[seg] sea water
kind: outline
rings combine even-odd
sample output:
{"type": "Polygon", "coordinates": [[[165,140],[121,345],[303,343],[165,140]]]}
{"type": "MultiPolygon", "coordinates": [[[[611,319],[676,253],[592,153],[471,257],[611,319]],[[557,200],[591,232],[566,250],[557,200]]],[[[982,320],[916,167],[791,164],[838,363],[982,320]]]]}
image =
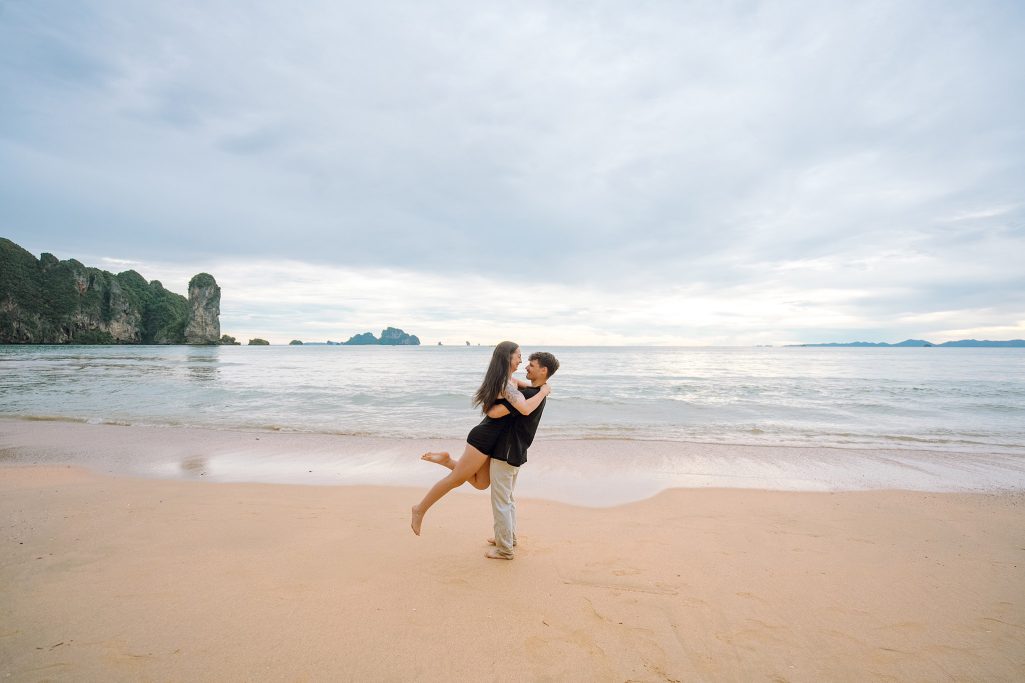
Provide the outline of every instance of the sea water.
{"type": "MultiPolygon", "coordinates": [[[[524,357],[536,350],[552,351],[563,365],[555,377],[538,438],[647,441],[916,450],[1025,455],[1025,349],[974,348],[811,348],[523,347],[524,357]]],[[[193,426],[222,429],[267,430],[387,437],[461,440],[481,416],[470,404],[493,350],[488,347],[304,346],[0,346],[0,416],[64,419],[98,423],[193,426]]]]}

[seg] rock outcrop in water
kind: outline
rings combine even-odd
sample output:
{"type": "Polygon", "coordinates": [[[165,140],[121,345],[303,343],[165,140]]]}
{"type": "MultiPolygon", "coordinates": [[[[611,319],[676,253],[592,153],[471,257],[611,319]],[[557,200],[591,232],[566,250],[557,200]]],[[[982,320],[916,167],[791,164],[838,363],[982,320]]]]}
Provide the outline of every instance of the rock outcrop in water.
{"type": "Polygon", "coordinates": [[[421,340],[415,335],[409,335],[399,328],[389,327],[381,332],[380,345],[419,345],[421,340]]]}
{"type": "Polygon", "coordinates": [[[347,341],[342,343],[344,345],[379,345],[379,339],[369,331],[368,332],[357,334],[350,337],[347,341]]]}
{"type": "MultiPolygon", "coordinates": [[[[40,259],[11,241],[0,237],[0,343],[27,344],[180,344],[186,342],[186,328],[192,316],[190,302],[183,296],[167,290],[156,280],[149,282],[133,269],[115,274],[87,266],[73,259],[61,261],[49,253],[42,254],[40,259]]],[[[219,290],[211,277],[206,275],[217,291],[216,307],[210,308],[211,292],[204,290],[202,300],[196,299],[203,316],[197,327],[201,338],[212,329],[217,329],[213,344],[219,339],[219,290]]]]}
{"type": "Polygon", "coordinates": [[[219,321],[220,288],[213,277],[206,273],[201,273],[194,276],[189,283],[189,312],[187,324],[185,330],[185,341],[189,344],[218,344],[221,335],[219,321]]]}
{"type": "Polygon", "coordinates": [[[343,345],[420,345],[420,339],[415,335],[411,335],[406,333],[400,329],[392,327],[387,327],[381,334],[379,339],[369,331],[364,333],[354,335],[347,340],[343,345]]]}

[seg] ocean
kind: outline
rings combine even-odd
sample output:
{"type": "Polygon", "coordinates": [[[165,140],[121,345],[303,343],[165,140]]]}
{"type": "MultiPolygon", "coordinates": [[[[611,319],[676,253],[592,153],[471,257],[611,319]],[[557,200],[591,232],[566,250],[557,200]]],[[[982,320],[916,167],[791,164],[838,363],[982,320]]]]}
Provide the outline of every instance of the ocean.
{"type": "MultiPolygon", "coordinates": [[[[941,451],[1025,455],[1025,350],[990,348],[809,348],[523,347],[524,358],[534,350],[551,350],[560,360],[538,439],[647,441],[941,451]]],[[[0,346],[0,416],[118,424],[190,426],[231,430],[267,430],[361,436],[462,440],[480,416],[469,403],[491,355],[490,347],[188,346],[0,346]]]]}

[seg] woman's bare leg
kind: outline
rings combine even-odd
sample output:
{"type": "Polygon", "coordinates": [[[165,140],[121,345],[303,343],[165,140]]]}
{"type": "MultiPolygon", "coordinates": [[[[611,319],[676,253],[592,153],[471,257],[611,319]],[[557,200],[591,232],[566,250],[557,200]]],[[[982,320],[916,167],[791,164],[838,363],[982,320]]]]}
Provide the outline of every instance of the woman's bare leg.
{"type": "Polygon", "coordinates": [[[488,457],[481,465],[479,469],[470,477],[467,480],[473,487],[479,490],[486,490],[490,485],[490,457],[488,457]]]}
{"type": "MultiPolygon", "coordinates": [[[[490,485],[490,465],[489,461],[485,461],[477,471],[470,477],[466,481],[479,490],[486,490],[490,485]]],[[[446,467],[450,470],[454,470],[457,461],[452,459],[448,452],[427,452],[422,455],[420,459],[446,467]]]]}
{"type": "Polygon", "coordinates": [[[452,471],[438,482],[429,490],[420,503],[411,508],[411,528],[416,535],[420,535],[420,530],[424,515],[438,500],[450,491],[466,482],[470,478],[475,476],[482,466],[487,464],[488,456],[469,445],[467,445],[462,456],[456,463],[452,471]]]}

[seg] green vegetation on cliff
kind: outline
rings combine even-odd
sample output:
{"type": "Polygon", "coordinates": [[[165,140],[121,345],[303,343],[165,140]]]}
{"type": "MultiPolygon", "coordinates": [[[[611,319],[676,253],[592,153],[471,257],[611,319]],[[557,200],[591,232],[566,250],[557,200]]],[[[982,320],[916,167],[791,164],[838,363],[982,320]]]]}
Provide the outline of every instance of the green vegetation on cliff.
{"type": "Polygon", "coordinates": [[[123,343],[168,344],[184,343],[184,332],[190,309],[188,299],[167,290],[158,281],[148,282],[139,273],[130,270],[114,275],[106,271],[87,267],[73,259],[61,261],[49,253],[42,254],[40,259],[8,239],[0,238],[0,343],[53,343],[104,344],[123,343]]]}
{"type": "Polygon", "coordinates": [[[158,279],[148,283],[144,277],[132,269],[118,274],[116,279],[136,310],[142,310],[142,343],[169,344],[184,343],[184,333],[189,311],[188,301],[185,297],[166,290],[158,279]]]}
{"type": "Polygon", "coordinates": [[[217,286],[213,276],[204,272],[196,275],[190,280],[189,285],[190,290],[197,287],[202,288],[217,286]]]}

